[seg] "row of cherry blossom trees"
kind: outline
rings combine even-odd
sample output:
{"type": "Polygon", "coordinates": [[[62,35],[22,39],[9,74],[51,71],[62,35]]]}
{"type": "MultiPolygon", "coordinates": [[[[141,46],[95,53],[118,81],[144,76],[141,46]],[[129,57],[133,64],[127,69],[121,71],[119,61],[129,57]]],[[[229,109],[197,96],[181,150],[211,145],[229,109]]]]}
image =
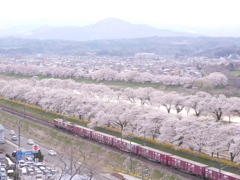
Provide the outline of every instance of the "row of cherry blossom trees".
{"type": "MultiPolygon", "coordinates": [[[[194,77],[181,77],[177,76],[157,75],[153,75],[146,72],[143,73],[135,71],[128,71],[124,73],[120,73],[114,70],[108,69],[103,69],[91,72],[80,71],[76,69],[60,67],[42,67],[34,65],[28,65],[28,66],[16,64],[17,65],[8,65],[0,64],[0,73],[10,73],[28,75],[45,75],[53,77],[57,77],[80,78],[90,78],[98,81],[102,80],[113,81],[111,80],[124,81],[142,83],[149,82],[156,83],[160,83],[166,85],[180,85],[186,87],[191,87],[194,83],[198,79],[194,77]]],[[[202,81],[213,86],[226,86],[228,80],[226,76],[219,72],[215,72],[210,74],[210,75],[199,79],[202,81]]]]}
{"type": "Polygon", "coordinates": [[[229,118],[240,114],[240,98],[236,97],[227,98],[226,96],[220,94],[220,95],[213,96],[208,93],[200,91],[192,95],[182,95],[175,92],[167,92],[159,91],[149,87],[136,89],[132,88],[127,88],[115,91],[104,85],[87,84],[83,83],[77,83],[72,80],[48,79],[38,80],[36,76],[28,80],[15,80],[9,81],[1,80],[0,83],[1,86],[0,91],[1,95],[10,99],[17,99],[29,103],[38,105],[50,110],[62,113],[63,112],[72,115],[71,112],[74,112],[75,108],[70,109],[69,103],[75,100],[82,102],[85,106],[90,102],[96,104],[100,102],[105,103],[109,103],[111,102],[115,104],[119,103],[139,105],[147,107],[151,107],[162,110],[165,109],[166,112],[171,113],[181,113],[186,112],[197,116],[209,114],[215,117],[216,121],[220,121],[225,116],[229,116],[229,118]],[[69,112],[65,112],[67,108],[69,112]]]}
{"type": "Polygon", "coordinates": [[[48,110],[76,117],[90,121],[89,127],[106,125],[107,126],[111,125],[118,126],[123,131],[131,132],[139,135],[145,137],[168,142],[185,147],[190,146],[199,152],[203,149],[210,153],[226,151],[230,153],[232,161],[239,154],[240,138],[236,136],[239,132],[238,128],[235,124],[229,123],[227,124],[221,120],[223,116],[231,116],[237,113],[240,114],[240,98],[235,97],[227,98],[223,95],[213,96],[205,92],[199,92],[193,95],[181,95],[175,92],[166,93],[150,88],[142,88],[136,89],[128,88],[117,91],[116,92],[104,85],[97,85],[80,83],[76,83],[72,80],[48,79],[38,80],[37,76],[30,79],[12,80],[8,81],[0,80],[0,95],[9,99],[13,99],[36,105],[48,110]],[[180,115],[183,110],[189,112],[193,111],[195,113],[191,117],[180,115]]]}

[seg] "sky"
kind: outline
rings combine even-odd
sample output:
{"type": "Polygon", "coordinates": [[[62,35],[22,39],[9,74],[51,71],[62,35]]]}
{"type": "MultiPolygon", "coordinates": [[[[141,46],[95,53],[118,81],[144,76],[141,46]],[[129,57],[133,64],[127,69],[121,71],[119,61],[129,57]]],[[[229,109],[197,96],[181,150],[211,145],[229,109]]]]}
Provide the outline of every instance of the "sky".
{"type": "Polygon", "coordinates": [[[216,26],[228,24],[240,24],[239,18],[240,16],[239,6],[240,2],[239,0],[40,0],[7,0],[1,2],[0,11],[0,21],[11,19],[20,19],[18,20],[26,19],[35,21],[46,18],[53,19],[75,19],[80,18],[92,23],[96,22],[109,17],[119,18],[136,24],[142,23],[151,25],[168,24],[196,25],[201,26],[216,26]]]}

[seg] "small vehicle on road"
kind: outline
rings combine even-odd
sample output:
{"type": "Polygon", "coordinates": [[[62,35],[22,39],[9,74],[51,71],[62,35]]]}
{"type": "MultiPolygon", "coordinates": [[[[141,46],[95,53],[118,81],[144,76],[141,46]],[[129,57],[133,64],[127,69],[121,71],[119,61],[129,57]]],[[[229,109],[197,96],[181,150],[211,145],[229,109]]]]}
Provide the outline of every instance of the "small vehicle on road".
{"type": "Polygon", "coordinates": [[[10,130],[10,135],[15,135],[15,131],[14,130],[10,130]]]}
{"type": "Polygon", "coordinates": [[[57,155],[55,151],[53,150],[49,150],[48,153],[49,155],[53,156],[57,155]]]}
{"type": "Polygon", "coordinates": [[[11,141],[17,141],[17,136],[13,135],[11,139],[13,140],[11,141]]]}
{"type": "Polygon", "coordinates": [[[34,141],[32,139],[28,139],[27,144],[32,145],[34,144],[34,141]]]}

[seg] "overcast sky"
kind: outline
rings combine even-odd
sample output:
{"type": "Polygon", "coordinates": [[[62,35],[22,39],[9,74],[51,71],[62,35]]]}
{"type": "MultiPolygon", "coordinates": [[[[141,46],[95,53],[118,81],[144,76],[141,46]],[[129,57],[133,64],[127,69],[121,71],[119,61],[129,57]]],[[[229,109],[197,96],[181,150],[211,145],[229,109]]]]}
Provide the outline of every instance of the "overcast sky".
{"type": "Polygon", "coordinates": [[[224,24],[240,24],[240,19],[239,21],[240,13],[239,7],[240,1],[238,0],[7,0],[5,1],[1,1],[0,12],[0,20],[9,19],[27,19],[38,20],[44,18],[62,18],[71,19],[82,18],[92,23],[94,23],[100,20],[110,17],[120,18],[121,19],[126,20],[132,23],[143,23],[151,25],[168,24],[177,24],[207,26],[216,26],[224,24]]]}

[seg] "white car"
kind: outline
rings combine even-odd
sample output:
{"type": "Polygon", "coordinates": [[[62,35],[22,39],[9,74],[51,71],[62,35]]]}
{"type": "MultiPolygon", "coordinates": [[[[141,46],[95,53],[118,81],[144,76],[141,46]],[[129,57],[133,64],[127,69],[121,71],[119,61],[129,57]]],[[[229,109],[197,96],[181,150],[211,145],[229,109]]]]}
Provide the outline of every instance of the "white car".
{"type": "Polygon", "coordinates": [[[17,141],[17,136],[13,135],[11,139],[14,141],[17,141]]]}
{"type": "Polygon", "coordinates": [[[49,155],[54,156],[56,155],[56,152],[53,150],[49,150],[48,153],[49,155]]]}
{"type": "Polygon", "coordinates": [[[10,135],[15,135],[15,131],[14,130],[10,130],[10,135]]]}
{"type": "Polygon", "coordinates": [[[34,144],[34,141],[32,139],[28,139],[27,144],[32,145],[34,144]]]}

